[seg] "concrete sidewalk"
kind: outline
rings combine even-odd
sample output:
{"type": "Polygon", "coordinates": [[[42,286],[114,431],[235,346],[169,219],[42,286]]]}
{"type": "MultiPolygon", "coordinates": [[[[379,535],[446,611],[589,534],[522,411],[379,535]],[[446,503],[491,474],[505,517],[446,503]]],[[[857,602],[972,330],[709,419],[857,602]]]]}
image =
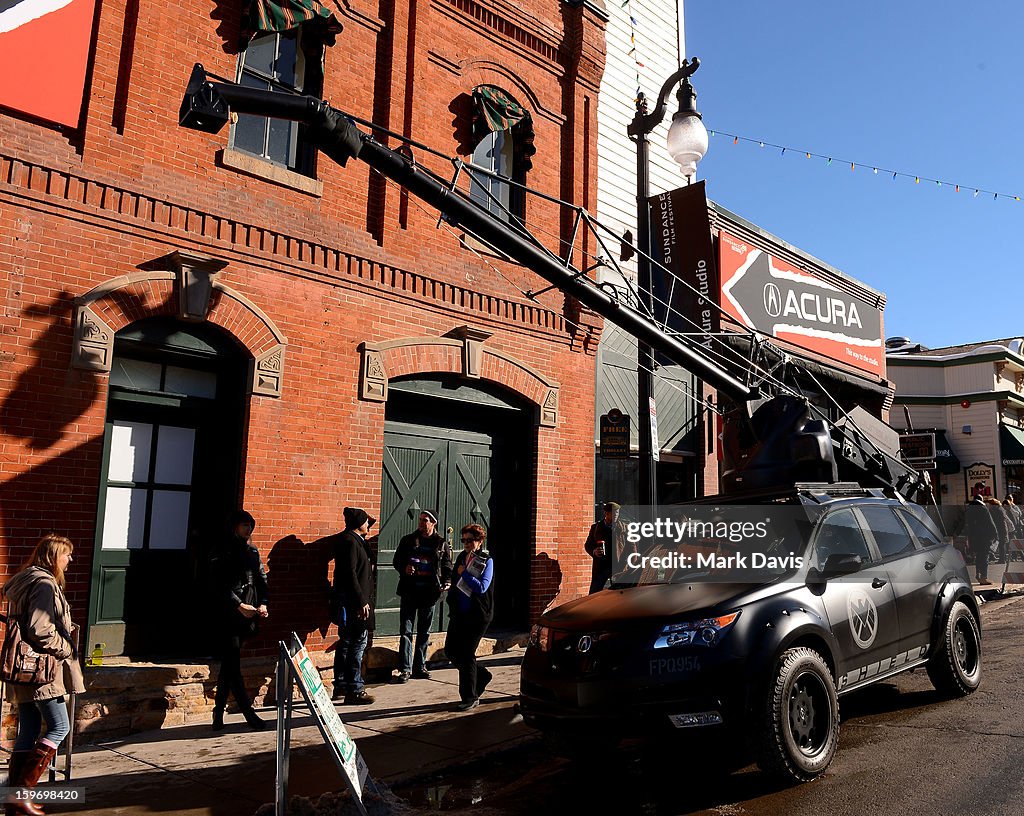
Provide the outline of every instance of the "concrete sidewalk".
{"type": "MultiPolygon", "coordinates": [[[[83,748],[75,753],[71,785],[85,788],[86,802],[78,805],[48,805],[48,813],[78,812],[110,816],[163,813],[220,816],[251,816],[260,805],[274,801],[276,730],[253,733],[239,715],[228,715],[226,730],[215,734],[208,725],[191,725],[146,732],[83,748]]],[[[367,687],[377,699],[371,706],[336,706],[365,760],[372,778],[390,785],[485,756],[531,738],[534,732],[513,720],[522,650],[480,658],[495,674],[477,709],[462,714],[451,710],[458,700],[457,673],[453,667],[432,671],[432,679],[367,687]]],[[[345,785],[311,715],[301,708],[293,710],[289,794],[314,798],[327,791],[342,790],[345,785]]],[[[259,712],[274,724],[274,709],[259,712]]]]}

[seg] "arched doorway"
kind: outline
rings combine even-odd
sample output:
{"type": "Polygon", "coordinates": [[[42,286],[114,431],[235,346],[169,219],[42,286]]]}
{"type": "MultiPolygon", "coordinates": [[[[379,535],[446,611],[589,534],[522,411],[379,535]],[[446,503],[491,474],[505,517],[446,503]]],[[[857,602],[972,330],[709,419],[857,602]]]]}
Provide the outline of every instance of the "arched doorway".
{"type": "Polygon", "coordinates": [[[244,385],[249,357],[232,338],[215,326],[159,317],[132,324],[116,334],[110,376],[89,612],[88,650],[103,642],[105,654],[155,658],[204,656],[210,654],[207,573],[209,548],[222,532],[225,515],[236,506],[239,494],[247,404],[244,385]]]}
{"type": "MultiPolygon", "coordinates": [[[[420,510],[426,508],[438,513],[440,534],[449,538],[456,554],[461,548],[457,531],[467,523],[479,523],[488,530],[487,547],[495,561],[495,616],[491,629],[520,630],[527,626],[533,509],[530,497],[536,445],[535,408],[507,390],[483,381],[469,382],[452,374],[393,379],[388,382],[382,474],[381,521],[378,541],[376,618],[378,635],[398,634],[397,572],[390,566],[400,538],[415,530],[420,510]]],[[[444,630],[448,612],[442,603],[434,619],[435,630],[444,630]]]]}

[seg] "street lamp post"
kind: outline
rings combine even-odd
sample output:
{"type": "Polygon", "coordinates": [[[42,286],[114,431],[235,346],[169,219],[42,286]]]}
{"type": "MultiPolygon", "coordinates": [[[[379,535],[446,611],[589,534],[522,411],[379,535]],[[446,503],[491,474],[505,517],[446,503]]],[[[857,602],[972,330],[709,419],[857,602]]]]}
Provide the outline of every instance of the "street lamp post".
{"type": "MultiPolygon", "coordinates": [[[[696,171],[696,165],[708,149],[708,134],[696,109],[696,94],[689,80],[701,63],[696,57],[682,64],[663,84],[654,112],[647,112],[647,100],[642,93],[638,94],[636,115],[627,129],[628,136],[636,141],[637,149],[637,204],[638,290],[642,309],[653,315],[652,275],[649,257],[651,252],[650,219],[648,203],[650,181],[649,174],[649,136],[664,119],[667,98],[674,85],[681,83],[677,95],[679,106],[670,125],[667,142],[669,153],[678,164],[688,183],[696,171]]],[[[651,346],[646,342],[638,341],[639,505],[653,507],[657,504],[655,448],[659,441],[653,438],[650,418],[651,402],[654,391],[654,361],[651,346]]]]}

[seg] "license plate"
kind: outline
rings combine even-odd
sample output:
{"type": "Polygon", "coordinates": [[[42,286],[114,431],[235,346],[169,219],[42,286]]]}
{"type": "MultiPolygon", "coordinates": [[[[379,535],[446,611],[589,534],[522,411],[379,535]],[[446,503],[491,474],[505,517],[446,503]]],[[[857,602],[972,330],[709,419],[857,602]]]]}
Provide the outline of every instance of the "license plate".
{"type": "Polygon", "coordinates": [[[669,714],[669,719],[676,728],[700,727],[704,726],[717,725],[722,723],[722,717],[720,713],[716,711],[710,711],[708,712],[700,712],[681,714],[669,714]]]}

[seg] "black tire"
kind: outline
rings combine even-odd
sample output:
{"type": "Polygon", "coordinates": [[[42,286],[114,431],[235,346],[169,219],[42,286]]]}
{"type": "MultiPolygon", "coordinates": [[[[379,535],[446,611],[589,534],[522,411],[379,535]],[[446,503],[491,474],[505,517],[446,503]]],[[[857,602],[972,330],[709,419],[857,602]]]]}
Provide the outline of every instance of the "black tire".
{"type": "Polygon", "coordinates": [[[980,686],[982,671],[982,650],[980,632],[977,621],[965,603],[958,601],[951,608],[940,631],[940,638],[926,667],[930,680],[938,691],[953,697],[967,696],[980,686]]]}
{"type": "Polygon", "coordinates": [[[807,782],[819,776],[832,762],[838,747],[839,727],[838,699],[832,674],[821,655],[811,648],[793,648],[783,653],[776,664],[768,687],[755,744],[758,765],[765,771],[788,782],[807,782]]]}

